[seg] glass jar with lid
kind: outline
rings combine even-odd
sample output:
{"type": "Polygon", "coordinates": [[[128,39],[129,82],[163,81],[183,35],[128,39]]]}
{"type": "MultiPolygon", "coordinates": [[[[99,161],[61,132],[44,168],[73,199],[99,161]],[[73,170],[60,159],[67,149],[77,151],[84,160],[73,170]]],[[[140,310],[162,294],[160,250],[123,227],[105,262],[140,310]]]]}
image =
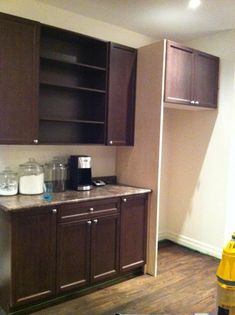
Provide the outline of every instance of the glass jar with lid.
{"type": "Polygon", "coordinates": [[[8,196],[15,195],[18,193],[18,178],[17,173],[13,172],[10,168],[5,168],[0,174],[0,195],[4,196],[8,196]]]}
{"type": "Polygon", "coordinates": [[[52,191],[55,192],[62,192],[66,190],[67,172],[67,166],[60,158],[56,157],[54,157],[52,161],[49,162],[44,165],[45,177],[45,184],[51,184],[52,186],[52,191]]]}
{"type": "Polygon", "coordinates": [[[24,164],[19,165],[20,169],[19,180],[19,193],[22,194],[30,195],[41,194],[43,193],[44,181],[44,174],[43,167],[32,158],[31,158],[24,164]]]}

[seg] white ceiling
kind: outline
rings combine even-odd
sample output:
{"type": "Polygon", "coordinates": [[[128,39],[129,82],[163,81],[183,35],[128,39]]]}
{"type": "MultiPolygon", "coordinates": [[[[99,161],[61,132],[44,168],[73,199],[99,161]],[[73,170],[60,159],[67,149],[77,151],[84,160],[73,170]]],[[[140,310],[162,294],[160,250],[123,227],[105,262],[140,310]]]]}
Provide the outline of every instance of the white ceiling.
{"type": "Polygon", "coordinates": [[[194,10],[188,8],[188,0],[65,0],[38,0],[44,3],[58,7],[69,11],[116,25],[148,36],[157,39],[161,39],[166,38],[181,41],[188,40],[220,31],[226,30],[235,29],[235,0],[201,0],[201,6],[194,10]]]}

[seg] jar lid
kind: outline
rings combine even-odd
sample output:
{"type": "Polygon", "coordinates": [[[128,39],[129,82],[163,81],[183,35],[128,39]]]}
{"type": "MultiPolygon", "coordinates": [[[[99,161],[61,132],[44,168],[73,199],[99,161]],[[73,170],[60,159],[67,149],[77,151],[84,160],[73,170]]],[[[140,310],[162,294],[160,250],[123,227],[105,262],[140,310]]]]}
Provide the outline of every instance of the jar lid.
{"type": "Polygon", "coordinates": [[[10,176],[17,176],[17,173],[13,171],[8,167],[6,167],[1,173],[0,171],[0,175],[7,177],[10,176]]]}
{"type": "Polygon", "coordinates": [[[41,165],[37,162],[36,162],[34,158],[29,158],[29,159],[26,163],[22,164],[19,165],[20,169],[21,168],[27,169],[25,168],[32,170],[40,170],[41,172],[42,168],[41,165]]]}
{"type": "Polygon", "coordinates": [[[54,157],[53,160],[49,161],[50,162],[45,163],[46,166],[52,168],[57,168],[64,169],[68,166],[65,163],[60,160],[60,158],[56,157],[54,157]]]}

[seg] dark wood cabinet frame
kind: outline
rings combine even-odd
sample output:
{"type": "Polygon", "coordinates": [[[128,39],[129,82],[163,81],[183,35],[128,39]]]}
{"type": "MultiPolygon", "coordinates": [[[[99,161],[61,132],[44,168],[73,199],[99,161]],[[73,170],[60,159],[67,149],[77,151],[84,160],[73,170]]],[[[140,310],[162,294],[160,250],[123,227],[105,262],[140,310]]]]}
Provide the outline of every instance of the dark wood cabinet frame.
{"type": "Polygon", "coordinates": [[[112,279],[120,281],[130,275],[142,273],[146,260],[147,207],[148,194],[140,194],[121,197],[104,199],[93,201],[60,205],[52,208],[48,206],[30,209],[22,209],[15,212],[0,210],[0,306],[8,312],[25,311],[33,307],[40,308],[56,301],[60,301],[60,297],[67,297],[97,288],[101,285],[108,285],[112,279]]]}

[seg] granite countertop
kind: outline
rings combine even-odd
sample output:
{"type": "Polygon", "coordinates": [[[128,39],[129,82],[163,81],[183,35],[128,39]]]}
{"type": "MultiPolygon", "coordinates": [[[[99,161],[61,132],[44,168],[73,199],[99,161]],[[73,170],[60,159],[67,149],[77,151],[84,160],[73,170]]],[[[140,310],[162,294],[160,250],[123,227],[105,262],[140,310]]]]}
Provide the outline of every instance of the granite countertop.
{"type": "Polygon", "coordinates": [[[135,194],[139,194],[148,193],[152,191],[150,189],[138,188],[129,186],[119,185],[105,185],[107,186],[97,187],[89,191],[75,191],[69,190],[65,192],[57,193],[53,193],[52,199],[51,201],[47,201],[43,199],[43,195],[26,195],[4,196],[0,196],[0,209],[7,212],[34,207],[39,207],[63,204],[67,203],[89,201],[96,200],[100,199],[118,197],[131,195],[135,194]]]}

